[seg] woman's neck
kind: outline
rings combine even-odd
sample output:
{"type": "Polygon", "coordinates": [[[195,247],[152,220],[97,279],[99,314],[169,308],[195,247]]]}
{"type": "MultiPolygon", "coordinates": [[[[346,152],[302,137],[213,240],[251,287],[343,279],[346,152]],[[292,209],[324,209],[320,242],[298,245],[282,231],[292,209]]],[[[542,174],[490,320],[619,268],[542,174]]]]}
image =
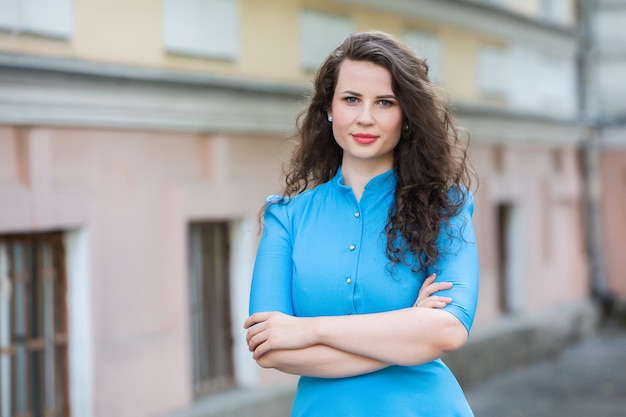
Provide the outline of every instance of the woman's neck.
{"type": "Polygon", "coordinates": [[[352,188],[352,190],[358,201],[361,199],[365,187],[370,180],[375,177],[393,168],[393,166],[389,164],[370,164],[364,163],[360,164],[348,163],[345,160],[342,165],[342,172],[344,184],[352,188]]]}

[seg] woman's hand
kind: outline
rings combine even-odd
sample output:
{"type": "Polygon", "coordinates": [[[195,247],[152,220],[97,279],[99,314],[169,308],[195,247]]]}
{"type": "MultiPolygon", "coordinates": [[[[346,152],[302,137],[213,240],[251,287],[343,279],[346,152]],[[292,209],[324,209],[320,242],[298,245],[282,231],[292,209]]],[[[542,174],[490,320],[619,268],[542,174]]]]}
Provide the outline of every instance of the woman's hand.
{"type": "Polygon", "coordinates": [[[306,348],[315,344],[315,333],[308,318],[293,317],[279,312],[260,312],[254,314],[247,319],[244,324],[244,328],[248,329],[246,339],[249,349],[253,354],[253,358],[256,360],[271,350],[296,349],[306,348]]]}
{"type": "Polygon", "coordinates": [[[442,308],[452,302],[451,297],[447,297],[432,295],[440,291],[449,289],[453,286],[451,282],[434,282],[436,278],[436,274],[433,274],[425,279],[422,286],[419,291],[417,299],[413,307],[438,308],[442,308]]]}

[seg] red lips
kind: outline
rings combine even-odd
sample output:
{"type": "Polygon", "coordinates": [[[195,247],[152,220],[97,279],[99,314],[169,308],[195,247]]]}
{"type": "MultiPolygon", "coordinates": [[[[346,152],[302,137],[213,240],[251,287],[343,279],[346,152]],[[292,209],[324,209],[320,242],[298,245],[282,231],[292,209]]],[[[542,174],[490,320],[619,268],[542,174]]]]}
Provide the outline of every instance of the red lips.
{"type": "Polygon", "coordinates": [[[373,134],[363,133],[355,133],[357,134],[352,134],[352,136],[357,143],[365,145],[374,142],[377,138],[378,136],[373,134]]]}

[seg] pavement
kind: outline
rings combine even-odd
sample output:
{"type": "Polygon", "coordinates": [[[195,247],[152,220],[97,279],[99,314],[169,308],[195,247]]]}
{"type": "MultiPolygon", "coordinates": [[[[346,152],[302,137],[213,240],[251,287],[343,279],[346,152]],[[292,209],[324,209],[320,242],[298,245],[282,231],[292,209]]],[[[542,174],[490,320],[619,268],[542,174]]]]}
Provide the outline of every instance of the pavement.
{"type": "Polygon", "coordinates": [[[626,327],[611,323],[603,328],[594,336],[578,343],[549,359],[507,372],[469,389],[465,393],[476,417],[626,417],[626,327]]]}

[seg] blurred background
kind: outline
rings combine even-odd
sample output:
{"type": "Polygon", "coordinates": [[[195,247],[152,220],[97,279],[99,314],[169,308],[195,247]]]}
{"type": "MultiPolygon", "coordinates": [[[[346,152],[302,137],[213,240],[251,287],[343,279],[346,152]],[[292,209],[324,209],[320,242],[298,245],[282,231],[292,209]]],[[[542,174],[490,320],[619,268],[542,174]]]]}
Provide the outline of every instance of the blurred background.
{"type": "Polygon", "coordinates": [[[470,344],[445,359],[466,388],[523,363],[546,357],[595,332],[605,312],[619,311],[626,302],[626,98],[626,0],[0,0],[0,417],[288,416],[295,378],[257,367],[247,351],[242,323],[247,316],[248,291],[258,237],[257,215],[266,196],[280,191],[281,167],[290,154],[289,138],[321,60],[352,31],[383,30],[403,40],[429,62],[432,78],[449,96],[458,123],[471,134],[470,157],[480,177],[474,220],[480,252],[481,284],[478,313],[470,344]]]}

